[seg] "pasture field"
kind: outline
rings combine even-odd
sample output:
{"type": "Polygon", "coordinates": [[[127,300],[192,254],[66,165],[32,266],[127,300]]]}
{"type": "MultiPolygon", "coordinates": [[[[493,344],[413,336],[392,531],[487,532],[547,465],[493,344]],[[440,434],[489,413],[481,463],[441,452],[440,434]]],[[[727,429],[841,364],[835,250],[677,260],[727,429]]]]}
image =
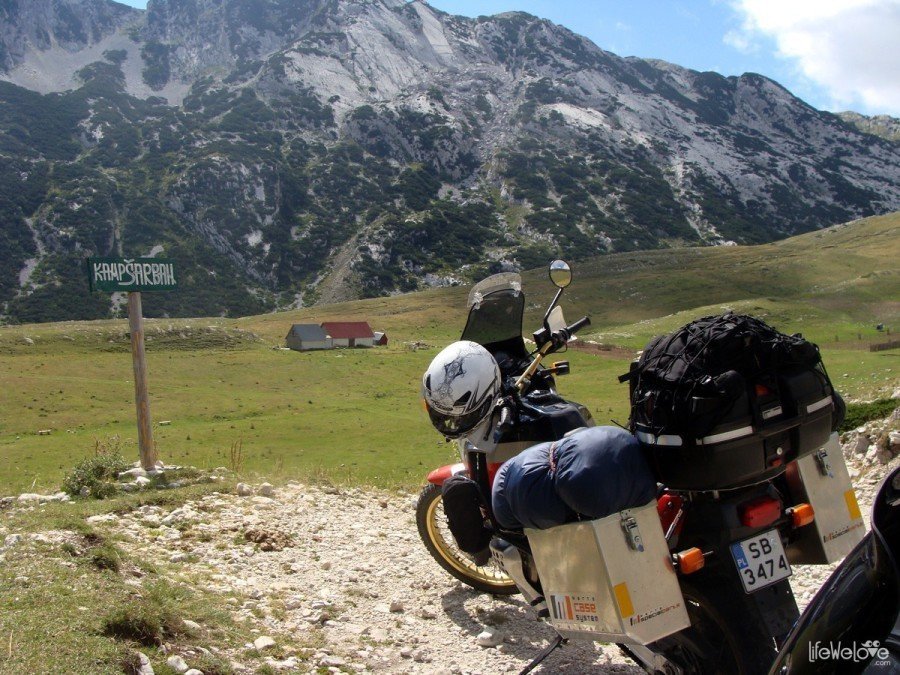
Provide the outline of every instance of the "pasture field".
{"type": "MultiPolygon", "coordinates": [[[[163,462],[209,468],[224,466],[272,480],[317,479],[392,487],[416,487],[430,469],[454,459],[453,450],[431,428],[418,400],[421,373],[439,349],[460,335],[465,319],[466,288],[452,288],[246,318],[147,320],[145,327],[154,436],[163,462]],[[291,323],[332,320],[364,320],[389,335],[389,347],[301,353],[281,349],[291,323]]],[[[868,344],[895,338],[900,330],[900,216],[892,214],[767,245],[618,254],[575,264],[575,280],[562,301],[569,321],[587,313],[594,321],[581,338],[618,348],[599,353],[569,350],[572,374],[558,381],[561,393],[588,406],[599,423],[627,420],[627,388],[615,379],[648,339],[697,317],[730,309],[760,316],[784,332],[801,332],[819,345],[836,387],[851,399],[868,400],[890,395],[900,383],[900,349],[869,353],[868,344]]],[[[117,436],[127,456],[137,458],[133,384],[127,322],[120,320],[2,327],[0,336],[0,493],[57,490],[64,473],[99,444],[117,436]]],[[[553,290],[542,269],[523,275],[528,304],[525,330],[534,330],[553,290]]]]}

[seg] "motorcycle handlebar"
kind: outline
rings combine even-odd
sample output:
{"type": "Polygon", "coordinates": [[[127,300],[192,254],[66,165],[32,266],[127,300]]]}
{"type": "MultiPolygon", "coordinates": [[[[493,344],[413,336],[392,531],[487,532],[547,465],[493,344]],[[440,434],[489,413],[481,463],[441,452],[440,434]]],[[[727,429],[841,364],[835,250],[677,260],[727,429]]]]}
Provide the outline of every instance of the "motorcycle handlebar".
{"type": "Polygon", "coordinates": [[[585,316],[565,328],[570,337],[571,336],[583,328],[590,325],[591,322],[589,316],[585,316]]]}
{"type": "Polygon", "coordinates": [[[554,349],[558,349],[565,345],[576,332],[591,324],[589,317],[585,316],[558,332],[553,334],[552,339],[554,345],[554,349]]]}

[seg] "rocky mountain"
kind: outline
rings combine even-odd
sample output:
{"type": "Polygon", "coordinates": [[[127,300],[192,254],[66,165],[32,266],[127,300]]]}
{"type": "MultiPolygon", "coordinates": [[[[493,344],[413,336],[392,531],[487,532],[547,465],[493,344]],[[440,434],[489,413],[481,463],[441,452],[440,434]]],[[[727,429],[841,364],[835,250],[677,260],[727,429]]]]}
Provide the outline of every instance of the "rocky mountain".
{"type": "Polygon", "coordinates": [[[178,261],[181,289],[145,299],[147,315],[238,313],[409,290],[472,278],[493,270],[537,266],[554,256],[578,258],[614,251],[685,245],[761,242],[900,207],[900,151],[896,142],[863,132],[834,115],[813,109],[776,83],[755,73],[728,78],[657,61],[617,57],[563,27],[520,12],[470,19],[443,13],[418,0],[151,0],[144,12],[104,0],[0,0],[0,302],[8,321],[100,317],[119,310],[122,299],[88,293],[81,265],[86,255],[164,255],[178,261]]]}
{"type": "Polygon", "coordinates": [[[846,122],[855,126],[863,132],[872,134],[893,141],[900,141],[900,119],[895,118],[888,115],[865,116],[855,112],[846,112],[838,113],[839,117],[846,122]]]}

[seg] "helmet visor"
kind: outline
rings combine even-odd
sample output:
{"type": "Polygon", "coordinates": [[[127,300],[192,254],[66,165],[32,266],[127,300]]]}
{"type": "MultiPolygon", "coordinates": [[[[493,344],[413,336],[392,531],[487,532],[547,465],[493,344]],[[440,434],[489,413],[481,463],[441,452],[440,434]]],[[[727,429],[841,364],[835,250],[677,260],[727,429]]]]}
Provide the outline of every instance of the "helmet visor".
{"type": "Polygon", "coordinates": [[[484,401],[476,408],[469,412],[461,415],[450,414],[436,410],[430,405],[426,405],[432,424],[440,433],[449,438],[458,438],[464,435],[477,426],[490,412],[493,405],[493,397],[487,395],[484,401]]]}

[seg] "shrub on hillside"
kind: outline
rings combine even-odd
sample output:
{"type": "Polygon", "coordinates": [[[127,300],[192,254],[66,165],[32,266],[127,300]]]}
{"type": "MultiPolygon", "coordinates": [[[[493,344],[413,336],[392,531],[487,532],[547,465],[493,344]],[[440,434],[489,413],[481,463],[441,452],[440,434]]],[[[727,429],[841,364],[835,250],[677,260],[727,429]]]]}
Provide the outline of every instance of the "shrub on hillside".
{"type": "Polygon", "coordinates": [[[867,422],[874,420],[882,419],[888,416],[896,409],[900,406],[900,401],[893,399],[887,399],[885,398],[870,402],[860,403],[851,403],[847,404],[847,412],[841,427],[840,432],[849,431],[862,426],[867,422]]]}
{"type": "Polygon", "coordinates": [[[116,436],[105,441],[95,440],[95,455],[81,461],[65,476],[62,486],[62,490],[72,496],[79,496],[86,487],[90,496],[97,499],[102,499],[110,496],[115,493],[116,489],[114,482],[120,472],[127,470],[131,465],[120,453],[120,439],[116,436]]]}

